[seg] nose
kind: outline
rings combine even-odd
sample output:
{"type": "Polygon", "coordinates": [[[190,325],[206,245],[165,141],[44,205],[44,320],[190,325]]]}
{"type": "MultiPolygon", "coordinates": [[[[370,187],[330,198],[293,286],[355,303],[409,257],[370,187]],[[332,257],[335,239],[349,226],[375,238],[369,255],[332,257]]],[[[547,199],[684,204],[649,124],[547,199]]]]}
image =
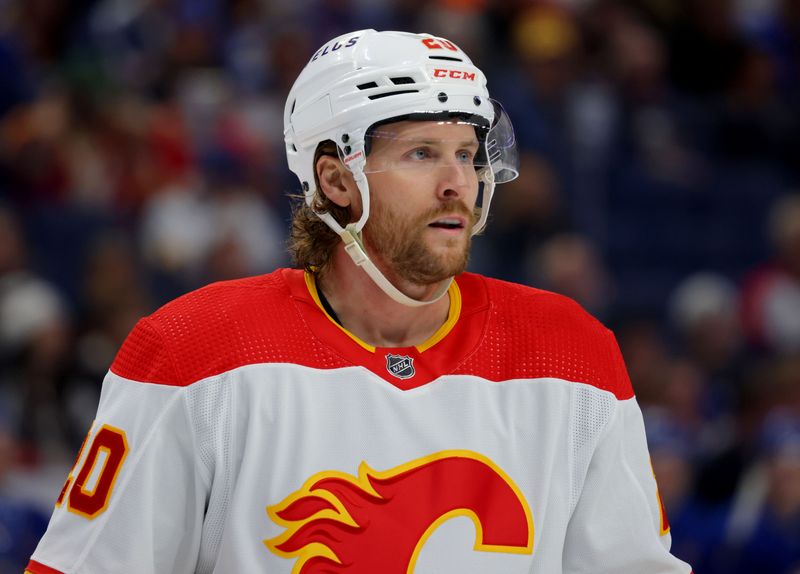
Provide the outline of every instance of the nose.
{"type": "Polygon", "coordinates": [[[454,199],[463,199],[468,195],[472,185],[477,190],[477,177],[473,166],[453,161],[440,166],[435,170],[438,172],[437,191],[437,196],[441,199],[453,200],[454,199]]]}

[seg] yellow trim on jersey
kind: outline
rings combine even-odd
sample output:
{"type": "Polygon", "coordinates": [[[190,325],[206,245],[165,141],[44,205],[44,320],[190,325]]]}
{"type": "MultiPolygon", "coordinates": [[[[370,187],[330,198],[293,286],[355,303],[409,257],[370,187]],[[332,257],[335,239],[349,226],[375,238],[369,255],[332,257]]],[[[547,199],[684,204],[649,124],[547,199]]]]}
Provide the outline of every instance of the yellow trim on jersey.
{"type": "Polygon", "coordinates": [[[442,340],[454,327],[460,316],[462,301],[460,290],[455,280],[451,282],[448,292],[450,303],[447,320],[442,325],[432,336],[420,345],[416,346],[417,351],[421,353],[432,347],[442,340]]]}
{"type": "MultiPolygon", "coordinates": [[[[452,281],[448,290],[448,294],[450,302],[448,316],[446,320],[436,332],[423,343],[415,347],[417,351],[421,353],[432,347],[442,340],[454,327],[460,316],[462,305],[461,293],[456,281],[452,281]]],[[[313,300],[326,317],[350,338],[363,348],[370,352],[375,353],[376,347],[365,342],[345,328],[332,318],[323,305],[320,299],[313,273],[305,272],[304,277],[306,285],[313,300]]]]}
{"type": "Polygon", "coordinates": [[[305,282],[311,296],[319,308],[332,323],[359,345],[368,351],[374,353],[376,348],[376,347],[368,344],[346,329],[331,317],[320,300],[314,276],[308,272],[304,273],[305,282]]]}
{"type": "Polygon", "coordinates": [[[651,471],[656,484],[656,494],[659,511],[659,535],[663,536],[667,534],[671,531],[666,512],[657,482],[657,478],[655,472],[652,462],[652,457],[649,459],[651,471]]]}
{"type": "Polygon", "coordinates": [[[534,542],[534,523],[530,507],[522,491],[506,472],[490,458],[473,451],[457,449],[441,451],[407,462],[389,470],[375,471],[364,460],[359,464],[357,477],[337,470],[318,472],[304,482],[302,487],[277,504],[266,507],[266,511],[271,520],[287,530],[276,537],[262,541],[269,550],[283,558],[297,560],[291,574],[300,574],[306,562],[314,558],[325,558],[338,564],[343,562],[334,550],[323,542],[312,542],[298,549],[289,551],[280,550],[280,546],[292,538],[300,529],[325,520],[335,521],[357,529],[364,529],[369,523],[360,524],[354,519],[340,498],[332,491],[316,487],[318,482],[328,479],[339,480],[350,484],[357,490],[379,500],[386,500],[373,486],[372,479],[387,480],[444,459],[464,458],[479,462],[492,470],[512,491],[524,515],[527,531],[526,546],[495,545],[484,543],[483,525],[477,513],[470,508],[457,508],[443,514],[430,523],[416,543],[405,574],[412,574],[422,548],[436,529],[451,518],[465,516],[473,521],[476,532],[474,551],[522,554],[532,554],[534,542]],[[279,514],[295,503],[309,497],[323,500],[333,507],[316,511],[311,516],[298,520],[284,519],[279,514]]]}

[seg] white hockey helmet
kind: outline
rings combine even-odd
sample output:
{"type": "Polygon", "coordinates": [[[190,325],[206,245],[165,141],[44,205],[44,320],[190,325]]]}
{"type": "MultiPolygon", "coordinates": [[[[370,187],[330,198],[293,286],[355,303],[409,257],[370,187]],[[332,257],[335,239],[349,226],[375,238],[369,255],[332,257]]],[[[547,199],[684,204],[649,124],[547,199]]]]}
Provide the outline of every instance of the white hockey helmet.
{"type": "Polygon", "coordinates": [[[363,247],[361,232],[369,216],[369,187],[364,171],[368,149],[367,134],[373,126],[391,121],[460,119],[476,125],[483,146],[479,154],[485,164],[479,168],[481,190],[477,207],[479,215],[472,232],[477,234],[485,225],[495,184],[512,180],[518,175],[516,145],[510,121],[500,105],[489,98],[485,76],[455,44],[447,40],[429,35],[390,31],[380,32],[370,29],[345,34],[328,42],[316,52],[297,78],[288,96],[284,113],[284,134],[289,168],[300,180],[307,203],[311,206],[316,193],[314,156],[319,144],[328,140],[335,142],[344,164],[352,173],[361,195],[363,210],[360,219],[343,228],[329,213],[316,213],[324,222],[342,237],[348,253],[391,298],[408,305],[419,305],[433,302],[446,291],[449,282],[433,300],[417,302],[396,289],[373,265],[363,247]]]}

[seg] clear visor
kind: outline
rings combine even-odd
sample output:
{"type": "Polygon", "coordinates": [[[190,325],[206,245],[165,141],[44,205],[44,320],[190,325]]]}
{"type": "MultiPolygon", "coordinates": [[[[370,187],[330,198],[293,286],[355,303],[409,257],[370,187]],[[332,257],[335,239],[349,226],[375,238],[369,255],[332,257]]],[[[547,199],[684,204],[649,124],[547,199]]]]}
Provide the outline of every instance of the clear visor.
{"type": "MultiPolygon", "coordinates": [[[[501,105],[494,101],[495,120],[488,130],[481,119],[456,118],[440,120],[438,115],[427,120],[424,113],[410,115],[405,119],[381,125],[369,131],[366,144],[367,154],[364,170],[366,174],[400,170],[426,171],[431,169],[458,168],[480,172],[490,171],[496,184],[511,181],[518,176],[518,154],[512,124],[501,105]]],[[[339,152],[341,159],[345,162],[344,153],[340,148],[339,152]]]]}

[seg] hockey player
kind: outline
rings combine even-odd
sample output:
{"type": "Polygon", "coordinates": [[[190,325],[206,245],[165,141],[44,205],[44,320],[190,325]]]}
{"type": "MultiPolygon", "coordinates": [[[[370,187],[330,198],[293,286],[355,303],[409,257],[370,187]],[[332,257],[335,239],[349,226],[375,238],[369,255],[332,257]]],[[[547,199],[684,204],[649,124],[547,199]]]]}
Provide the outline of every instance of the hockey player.
{"type": "Polygon", "coordinates": [[[502,107],[489,98],[484,75],[455,44],[434,36],[364,30],[338,37],[319,48],[299,76],[286,101],[284,130],[289,166],[299,178],[306,198],[294,215],[291,248],[300,269],[282,269],[265,276],[215,284],[177,299],[138,323],[119,352],[105,380],[97,418],[57,501],[49,528],[27,567],[32,574],[215,572],[394,574],[417,573],[688,574],[691,567],[669,554],[670,536],[648,457],[641,415],[613,335],[572,301],[547,292],[464,273],[472,235],[484,227],[495,186],[516,177],[514,133],[502,107]]]}

